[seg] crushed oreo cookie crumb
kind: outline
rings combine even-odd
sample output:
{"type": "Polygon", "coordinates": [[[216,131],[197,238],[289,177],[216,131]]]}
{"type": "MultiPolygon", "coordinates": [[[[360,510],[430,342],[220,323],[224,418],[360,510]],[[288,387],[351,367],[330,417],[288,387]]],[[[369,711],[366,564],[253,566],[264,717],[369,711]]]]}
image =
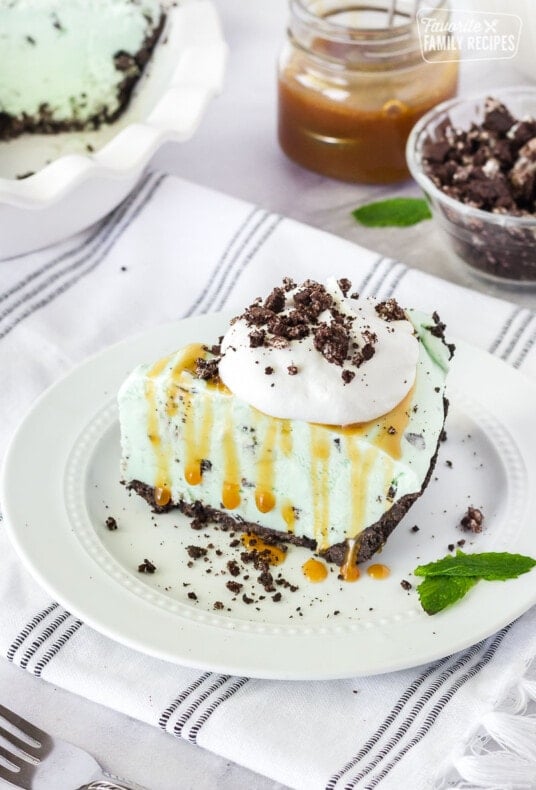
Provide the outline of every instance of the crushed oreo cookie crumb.
{"type": "Polygon", "coordinates": [[[200,357],[195,360],[195,375],[202,380],[210,380],[217,379],[219,374],[218,366],[219,364],[219,359],[214,359],[206,360],[200,357]]]}
{"type": "Polygon", "coordinates": [[[464,530],[474,533],[478,533],[482,532],[482,528],[484,517],[481,510],[473,507],[469,506],[466,513],[460,523],[464,530]]]}
{"type": "MultiPolygon", "coordinates": [[[[498,216],[533,217],[536,213],[536,118],[516,119],[505,105],[491,97],[485,99],[483,120],[465,129],[456,128],[448,117],[437,126],[433,135],[424,142],[422,153],[425,173],[442,192],[463,204],[498,216]]],[[[518,227],[501,222],[489,223],[472,216],[465,218],[462,213],[446,208],[447,219],[460,229],[450,234],[456,250],[470,265],[493,276],[513,280],[536,280],[536,252],[533,233],[529,228],[518,227]]]]}
{"type": "Polygon", "coordinates": [[[199,546],[191,545],[186,547],[186,550],[189,556],[193,559],[198,559],[207,555],[207,549],[199,546]]]}
{"type": "Polygon", "coordinates": [[[107,519],[106,517],[105,525],[109,531],[114,531],[118,529],[118,527],[117,522],[115,518],[111,516],[110,515],[107,519]]]}
{"type": "Polygon", "coordinates": [[[381,318],[388,322],[399,320],[405,320],[406,316],[403,310],[394,298],[391,298],[379,303],[375,307],[376,311],[381,318]]]}
{"type": "Polygon", "coordinates": [[[152,574],[156,571],[156,567],[149,559],[145,559],[142,563],[138,565],[138,572],[141,573],[152,574]]]}

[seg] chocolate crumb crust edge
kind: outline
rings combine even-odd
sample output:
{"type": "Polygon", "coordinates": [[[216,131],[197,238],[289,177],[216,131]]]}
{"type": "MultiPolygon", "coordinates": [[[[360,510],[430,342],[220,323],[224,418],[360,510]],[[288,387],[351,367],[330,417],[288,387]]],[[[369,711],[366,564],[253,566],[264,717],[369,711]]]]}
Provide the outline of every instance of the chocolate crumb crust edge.
{"type": "MultiPolygon", "coordinates": [[[[114,123],[127,110],[134,88],[142,76],[165,26],[166,14],[162,12],[157,25],[146,37],[137,53],[132,56],[128,56],[137,68],[136,73],[125,73],[123,80],[118,84],[117,93],[118,107],[113,113],[109,113],[107,107],[84,121],[79,121],[75,119],[58,121],[51,118],[49,109],[46,103],[41,105],[36,115],[29,116],[24,113],[18,116],[14,116],[0,110],[0,141],[5,141],[16,138],[23,134],[56,134],[64,132],[69,132],[99,129],[101,125],[114,123]]],[[[121,72],[122,68],[116,63],[117,71],[121,72]]]]}
{"type": "MultiPolygon", "coordinates": [[[[188,503],[182,500],[177,503],[171,502],[162,507],[155,504],[153,487],[138,480],[133,480],[125,485],[147,501],[155,513],[163,513],[176,508],[188,517],[218,524],[224,531],[235,530],[250,532],[275,543],[287,543],[308,548],[312,551],[318,550],[316,540],[278,531],[234,517],[227,513],[203,504],[199,501],[188,503]]],[[[356,552],[356,564],[367,561],[382,548],[390,535],[414,503],[424,492],[434,471],[441,441],[439,436],[436,447],[425,479],[419,491],[403,496],[375,523],[364,530],[357,536],[358,548],[356,552]]],[[[341,566],[346,559],[347,543],[343,541],[333,545],[320,554],[327,561],[341,566]]],[[[443,396],[443,409],[445,420],[448,412],[449,401],[443,396]]]]}

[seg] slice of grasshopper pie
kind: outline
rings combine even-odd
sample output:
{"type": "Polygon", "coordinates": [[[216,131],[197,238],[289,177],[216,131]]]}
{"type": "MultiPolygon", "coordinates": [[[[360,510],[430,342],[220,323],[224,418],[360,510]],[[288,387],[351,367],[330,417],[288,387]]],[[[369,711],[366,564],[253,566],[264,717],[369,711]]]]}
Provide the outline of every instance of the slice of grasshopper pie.
{"type": "Polygon", "coordinates": [[[233,320],[218,347],[193,344],[134,370],[119,391],[123,482],[139,494],[158,512],[175,506],[188,516],[306,546],[345,568],[370,558],[382,545],[415,500],[424,492],[434,467],[447,408],[443,387],[453,349],[444,340],[444,326],[437,316],[401,308],[393,298],[380,303],[354,293],[348,279],[296,284],[288,277],[264,299],[258,299],[233,320]]]}

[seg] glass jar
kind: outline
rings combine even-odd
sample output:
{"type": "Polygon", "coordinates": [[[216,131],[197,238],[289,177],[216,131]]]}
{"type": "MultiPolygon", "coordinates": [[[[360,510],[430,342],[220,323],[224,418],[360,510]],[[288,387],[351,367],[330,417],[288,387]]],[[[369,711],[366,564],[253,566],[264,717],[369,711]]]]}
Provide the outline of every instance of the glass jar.
{"type": "MultiPolygon", "coordinates": [[[[406,141],[415,122],[431,108],[456,94],[458,79],[458,62],[440,62],[443,53],[422,53],[415,16],[416,0],[303,0],[290,0],[290,20],[287,42],[280,56],[278,86],[279,108],[278,129],[280,146],[292,160],[309,169],[340,180],[367,183],[389,183],[409,178],[405,157],[406,141]]],[[[436,7],[443,15],[447,12],[445,0],[436,0],[436,7]]]]}

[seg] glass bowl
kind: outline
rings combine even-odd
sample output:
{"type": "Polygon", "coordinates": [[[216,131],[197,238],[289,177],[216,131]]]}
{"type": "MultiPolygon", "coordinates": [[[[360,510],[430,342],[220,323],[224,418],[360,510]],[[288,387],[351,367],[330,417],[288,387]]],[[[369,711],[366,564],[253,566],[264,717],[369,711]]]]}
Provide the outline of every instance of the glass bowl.
{"type": "Polygon", "coordinates": [[[409,137],[406,152],[408,166],[413,177],[421,187],[429,201],[434,218],[444,233],[453,250],[468,266],[473,273],[484,279],[511,285],[522,286],[536,286],[536,216],[518,217],[507,214],[497,214],[467,205],[445,194],[424,171],[423,158],[423,147],[428,138],[435,139],[437,129],[448,117],[455,128],[468,130],[472,123],[480,124],[483,120],[485,99],[490,96],[505,104],[515,119],[536,118],[536,88],[523,87],[488,91],[482,95],[471,98],[456,99],[442,103],[424,116],[414,127],[409,137]]]}

